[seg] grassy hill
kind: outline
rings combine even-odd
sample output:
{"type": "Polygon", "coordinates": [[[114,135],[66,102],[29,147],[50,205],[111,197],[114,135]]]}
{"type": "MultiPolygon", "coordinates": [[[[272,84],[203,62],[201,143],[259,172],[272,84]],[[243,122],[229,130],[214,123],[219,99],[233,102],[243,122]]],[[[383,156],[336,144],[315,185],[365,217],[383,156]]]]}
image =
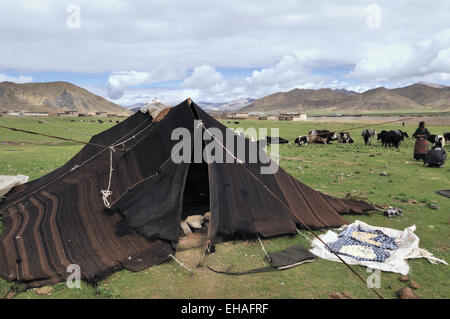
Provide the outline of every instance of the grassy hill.
{"type": "Polygon", "coordinates": [[[89,113],[102,112],[113,113],[123,116],[130,115],[132,111],[108,101],[101,97],[93,94],[86,90],[70,83],[66,82],[54,82],[18,84],[10,82],[0,82],[0,110],[14,110],[38,112],[48,112],[52,114],[63,111],[77,111],[83,113],[89,113]]]}
{"type": "Polygon", "coordinates": [[[270,113],[291,112],[324,113],[336,112],[341,113],[363,113],[401,111],[410,112],[450,111],[450,87],[433,87],[426,84],[419,83],[407,87],[395,89],[389,89],[382,87],[374,89],[361,93],[355,93],[349,94],[342,90],[320,89],[316,90],[306,89],[296,89],[286,92],[279,92],[257,100],[248,106],[241,109],[241,111],[248,112],[263,112],[270,113]]]}

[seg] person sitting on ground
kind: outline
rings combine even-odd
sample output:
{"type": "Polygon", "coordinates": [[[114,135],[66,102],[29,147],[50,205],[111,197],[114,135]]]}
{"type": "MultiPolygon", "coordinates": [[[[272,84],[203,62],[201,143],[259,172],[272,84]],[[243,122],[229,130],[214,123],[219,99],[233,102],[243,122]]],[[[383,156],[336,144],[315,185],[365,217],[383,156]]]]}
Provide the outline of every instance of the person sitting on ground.
{"type": "Polygon", "coordinates": [[[414,158],[417,160],[424,159],[428,152],[428,140],[427,140],[430,133],[426,127],[425,129],[425,122],[421,121],[418,127],[413,135],[416,139],[415,145],[414,148],[414,158]]]}
{"type": "Polygon", "coordinates": [[[442,147],[442,142],[438,142],[433,146],[432,150],[429,151],[425,157],[424,162],[424,164],[429,166],[430,167],[440,167],[445,163],[447,155],[445,150],[442,147]]]}

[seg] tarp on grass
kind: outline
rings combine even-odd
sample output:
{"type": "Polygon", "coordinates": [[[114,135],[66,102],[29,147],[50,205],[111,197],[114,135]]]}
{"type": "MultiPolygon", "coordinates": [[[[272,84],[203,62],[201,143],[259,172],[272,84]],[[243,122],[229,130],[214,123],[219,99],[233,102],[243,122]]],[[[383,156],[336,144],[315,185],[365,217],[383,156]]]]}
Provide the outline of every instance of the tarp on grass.
{"type": "Polygon", "coordinates": [[[24,175],[0,175],[0,198],[7,194],[13,187],[26,183],[28,181],[29,177],[24,175]]]}
{"type": "MultiPolygon", "coordinates": [[[[348,227],[356,227],[360,226],[364,229],[371,231],[379,230],[390,237],[394,238],[399,248],[391,251],[390,256],[383,262],[361,260],[357,260],[348,256],[341,255],[341,258],[348,264],[359,265],[368,267],[372,269],[378,269],[385,271],[399,273],[403,275],[407,275],[410,269],[406,259],[421,258],[425,258],[432,264],[441,263],[447,264],[445,261],[437,258],[431,253],[426,250],[419,247],[419,238],[414,232],[416,229],[415,225],[406,228],[402,231],[384,227],[377,227],[369,225],[361,221],[357,220],[353,224],[342,226],[338,231],[343,231],[348,227]]],[[[338,258],[325,247],[317,238],[312,241],[310,252],[323,259],[334,261],[341,262],[338,258]]],[[[331,230],[319,237],[327,244],[338,241],[338,233],[331,230]]]]}

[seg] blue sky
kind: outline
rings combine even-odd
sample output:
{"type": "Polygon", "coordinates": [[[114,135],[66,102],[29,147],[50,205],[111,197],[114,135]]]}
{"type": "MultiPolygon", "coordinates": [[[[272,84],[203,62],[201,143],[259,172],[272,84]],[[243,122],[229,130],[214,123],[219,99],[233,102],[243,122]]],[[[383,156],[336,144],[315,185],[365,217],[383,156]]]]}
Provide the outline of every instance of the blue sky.
{"type": "Polygon", "coordinates": [[[139,102],[143,103],[156,97],[168,103],[176,103],[190,96],[197,101],[218,102],[244,97],[258,98],[279,91],[286,91],[296,88],[344,88],[361,92],[378,86],[399,87],[422,81],[450,85],[450,2],[433,0],[399,1],[372,0],[312,1],[292,0],[266,1],[169,0],[165,1],[85,0],[72,1],[60,0],[2,0],[0,4],[0,81],[29,82],[66,81],[79,85],[118,104],[127,105],[139,102]]]}

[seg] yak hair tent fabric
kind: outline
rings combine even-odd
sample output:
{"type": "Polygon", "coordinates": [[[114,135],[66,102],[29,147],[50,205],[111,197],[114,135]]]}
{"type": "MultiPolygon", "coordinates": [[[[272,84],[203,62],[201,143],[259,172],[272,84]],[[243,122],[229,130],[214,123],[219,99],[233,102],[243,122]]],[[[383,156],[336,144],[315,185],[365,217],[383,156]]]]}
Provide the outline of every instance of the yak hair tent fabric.
{"type": "MultiPolygon", "coordinates": [[[[364,211],[373,209],[372,205],[364,202],[335,198],[314,190],[294,178],[280,168],[273,174],[261,174],[261,167],[272,164],[264,153],[253,163],[235,161],[222,163],[202,161],[198,163],[176,163],[171,159],[173,147],[179,142],[171,137],[175,129],[184,128],[192,134],[195,128],[194,121],[202,120],[204,132],[215,129],[225,134],[229,130],[202,110],[188,99],[175,107],[161,111],[155,120],[149,113],[137,112],[117,125],[93,137],[90,144],[85,147],[63,166],[40,178],[12,189],[0,207],[4,228],[0,238],[0,276],[10,281],[17,280],[33,287],[65,280],[67,266],[74,263],[80,266],[83,280],[95,283],[113,272],[125,268],[136,271],[164,262],[175,252],[179,237],[180,221],[194,212],[211,211],[209,238],[212,242],[217,238],[266,237],[296,233],[298,227],[310,227],[316,229],[342,226],[347,223],[340,215],[347,213],[360,214],[364,211]]],[[[231,139],[244,139],[246,150],[253,142],[232,132],[231,139]]],[[[210,139],[204,141],[202,151],[217,141],[210,139]]],[[[238,155],[235,149],[232,157],[238,155]]],[[[251,155],[246,151],[246,159],[251,155]]]]}

